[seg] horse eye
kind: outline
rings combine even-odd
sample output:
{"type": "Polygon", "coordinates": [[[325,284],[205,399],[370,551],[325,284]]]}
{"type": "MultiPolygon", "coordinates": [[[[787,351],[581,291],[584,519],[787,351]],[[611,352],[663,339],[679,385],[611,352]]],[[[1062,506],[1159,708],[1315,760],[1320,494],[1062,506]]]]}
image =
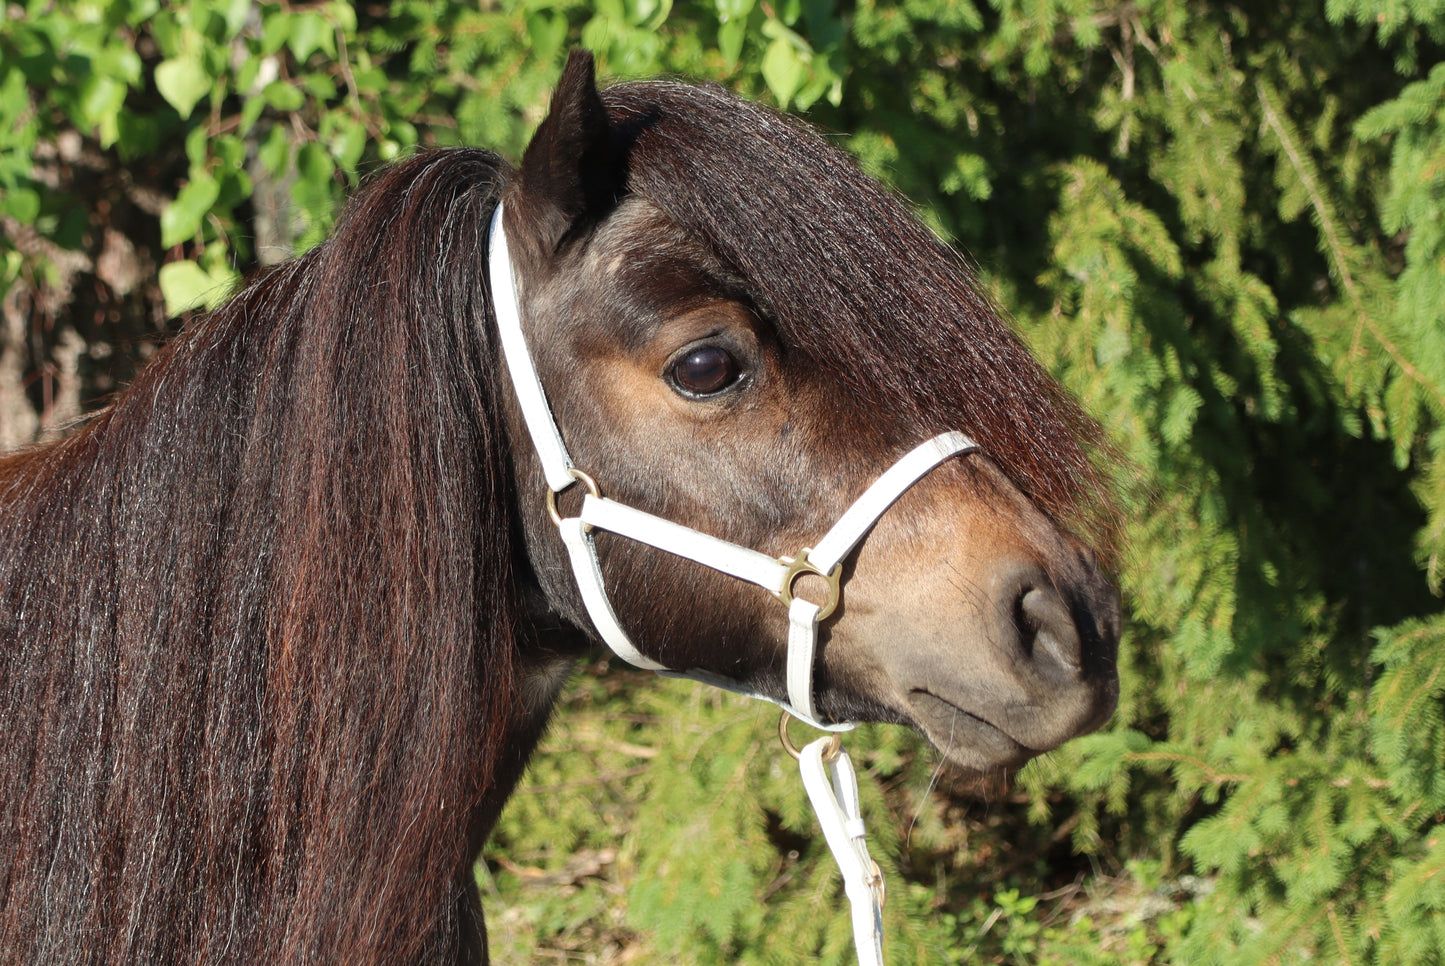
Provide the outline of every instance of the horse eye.
{"type": "Polygon", "coordinates": [[[685,394],[692,396],[710,396],[720,392],[737,382],[741,374],[741,368],[737,361],[727,350],[717,346],[701,346],[690,351],[673,364],[670,374],[673,384],[685,394]]]}

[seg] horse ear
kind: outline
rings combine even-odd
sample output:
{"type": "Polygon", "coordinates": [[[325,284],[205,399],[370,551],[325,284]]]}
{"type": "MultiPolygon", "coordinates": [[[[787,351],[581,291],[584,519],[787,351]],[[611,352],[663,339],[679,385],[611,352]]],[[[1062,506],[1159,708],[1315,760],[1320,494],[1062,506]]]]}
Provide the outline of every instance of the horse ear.
{"type": "Polygon", "coordinates": [[[549,112],[526,149],[522,160],[518,198],[529,228],[545,254],[552,255],[575,226],[589,217],[598,217],[614,205],[622,184],[621,167],[613,147],[613,131],[597,88],[592,53],[575,49],[570,55],[553,98],[549,112]]]}

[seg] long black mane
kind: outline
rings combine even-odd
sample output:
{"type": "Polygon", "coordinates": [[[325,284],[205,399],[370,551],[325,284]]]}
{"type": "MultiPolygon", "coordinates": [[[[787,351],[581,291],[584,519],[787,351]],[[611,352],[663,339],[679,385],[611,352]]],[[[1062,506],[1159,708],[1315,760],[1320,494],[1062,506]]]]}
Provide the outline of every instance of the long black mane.
{"type": "Polygon", "coordinates": [[[464,150],[421,155],[386,172],[356,197],[330,241],[254,281],[231,302],[178,337],[115,404],[58,446],[0,460],[0,837],[0,957],[13,962],[411,962],[450,955],[474,933],[469,828],[502,746],[515,692],[516,588],[511,572],[509,455],[499,427],[486,327],[485,232],[507,170],[493,154],[464,150]]]}

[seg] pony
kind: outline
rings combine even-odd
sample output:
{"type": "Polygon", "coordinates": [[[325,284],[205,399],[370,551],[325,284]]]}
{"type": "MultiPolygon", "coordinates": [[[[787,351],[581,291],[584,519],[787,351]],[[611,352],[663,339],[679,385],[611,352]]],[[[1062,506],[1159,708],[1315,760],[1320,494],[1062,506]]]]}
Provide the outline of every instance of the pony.
{"type": "MultiPolygon", "coordinates": [[[[775,556],[814,540],[901,453],[938,431],[965,430],[979,451],[949,459],[904,494],[841,565],[848,598],[822,625],[812,672],[817,713],[830,721],[890,721],[918,729],[958,768],[998,774],[1103,723],[1117,702],[1118,597],[1104,573],[1117,525],[1103,464],[1104,434],[1032,359],[956,254],[847,157],[801,123],[712,87],[640,81],[599,90],[589,54],[573,54],[518,170],[479,148],[423,151],[378,175],[353,198],[329,240],[293,261],[256,274],[227,304],[187,327],[105,408],[66,438],[0,459],[0,947],[7,963],[486,963],[488,952],[472,864],[544,728],[562,682],[596,638],[543,498],[547,488],[501,362],[487,259],[489,221],[501,203],[527,334],[558,425],[579,465],[630,505],[775,556]]],[[[766,591],[643,545],[598,532],[596,547],[611,604],[641,653],[664,666],[699,669],[781,699],[788,621],[766,591]]],[[[816,577],[802,576],[797,594],[817,594],[816,577]]]]}

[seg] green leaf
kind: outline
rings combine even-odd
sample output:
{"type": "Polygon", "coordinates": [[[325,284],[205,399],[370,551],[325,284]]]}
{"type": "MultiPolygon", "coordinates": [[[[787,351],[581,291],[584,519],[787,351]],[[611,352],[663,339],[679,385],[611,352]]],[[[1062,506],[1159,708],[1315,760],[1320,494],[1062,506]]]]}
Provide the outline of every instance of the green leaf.
{"type": "Polygon", "coordinates": [[[219,182],[211,178],[206,177],[192,180],[179,191],[175,200],[161,212],[162,245],[167,248],[181,243],[195,236],[201,227],[203,220],[217,200],[220,190],[219,182]]]}
{"type": "Polygon", "coordinates": [[[199,172],[203,172],[207,166],[210,158],[209,145],[210,141],[209,134],[205,126],[198,125],[191,128],[186,136],[184,144],[186,156],[189,162],[190,169],[194,176],[199,172]]]}
{"type": "Polygon", "coordinates": [[[261,94],[262,100],[278,111],[289,112],[298,110],[305,104],[305,93],[292,82],[277,80],[266,85],[261,94]]]}
{"type": "Polygon", "coordinates": [[[345,0],[329,0],[323,8],[325,14],[336,27],[346,34],[353,34],[357,31],[358,23],[354,6],[345,0]]]}
{"type": "Polygon", "coordinates": [[[102,51],[91,61],[95,71],[115,78],[130,86],[140,86],[143,75],[143,66],[141,58],[131,49],[124,47],[111,47],[102,51]]]}
{"type": "Polygon", "coordinates": [[[561,49],[566,39],[568,25],[565,16],[559,13],[549,15],[539,12],[527,17],[528,36],[534,56],[544,61],[554,58],[561,49]]]}
{"type": "Polygon", "coordinates": [[[279,8],[265,8],[267,12],[262,25],[261,54],[268,56],[274,55],[287,45],[290,39],[293,26],[293,18],[291,14],[279,8]]]}
{"type": "Polygon", "coordinates": [[[227,40],[236,37],[244,28],[254,6],[253,0],[223,0],[224,5],[220,12],[224,18],[225,28],[225,36],[227,40]]]}
{"type": "Polygon", "coordinates": [[[311,55],[318,50],[333,58],[336,56],[334,29],[321,14],[309,10],[293,16],[287,43],[298,64],[304,63],[311,55]]]}
{"type": "Polygon", "coordinates": [[[274,176],[279,176],[289,167],[291,156],[291,142],[284,127],[280,125],[274,125],[257,153],[264,168],[274,176]]]}
{"type": "MultiPolygon", "coordinates": [[[[108,121],[114,123],[115,118],[125,100],[127,89],[124,83],[112,77],[97,74],[93,74],[82,83],[80,104],[85,125],[90,128],[98,128],[108,121]]],[[[103,147],[108,147],[115,141],[113,136],[103,143],[103,147]]]]}
{"type": "Polygon", "coordinates": [[[672,10],[672,0],[625,0],[626,17],[629,23],[648,31],[656,30],[666,21],[672,10]]]}
{"type": "Polygon", "coordinates": [[[180,56],[184,52],[194,49],[195,42],[194,31],[185,30],[177,17],[173,4],[161,11],[147,25],[161,53],[166,57],[180,56]]]}
{"type": "Polygon", "coordinates": [[[24,226],[32,224],[40,213],[41,199],[37,192],[29,188],[22,188],[9,189],[0,201],[0,209],[24,226]]]}
{"type": "Polygon", "coordinates": [[[318,101],[327,102],[336,99],[339,92],[334,80],[327,73],[313,72],[302,75],[301,80],[304,90],[318,101]]]}
{"type": "Polygon", "coordinates": [[[308,143],[299,150],[296,163],[297,171],[303,181],[319,186],[329,182],[335,170],[334,163],[325,150],[317,143],[308,143]]]}
{"type": "Polygon", "coordinates": [[[254,128],[261,115],[267,107],[266,101],[262,98],[253,96],[246,99],[243,104],[239,129],[242,134],[249,134],[254,128]]]}
{"type": "Polygon", "coordinates": [[[0,121],[4,122],[5,127],[18,123],[21,117],[30,112],[30,96],[27,88],[25,74],[18,68],[12,67],[4,72],[3,79],[0,83],[0,121]]]}
{"type": "Polygon", "coordinates": [[[335,131],[328,141],[328,147],[333,157],[346,169],[354,169],[360,160],[365,148],[367,131],[364,125],[349,117],[344,117],[335,124],[335,131]]]}
{"type": "Polygon", "coordinates": [[[237,278],[236,274],[223,268],[209,272],[193,261],[188,260],[169,263],[159,270],[159,283],[165,302],[167,314],[174,316],[201,307],[213,308],[227,300],[237,278]]]}
{"type": "Polygon", "coordinates": [[[189,118],[197,103],[207,94],[211,81],[198,58],[182,57],[165,60],[155,68],[155,79],[157,88],[166,101],[173,106],[183,119],[189,118]]]}
{"type": "Polygon", "coordinates": [[[719,22],[725,24],[740,20],[745,21],[755,6],[757,0],[715,0],[716,10],[719,22]]]}
{"type": "Polygon", "coordinates": [[[791,101],[802,85],[807,73],[807,65],[803,62],[794,43],[785,37],[779,37],[771,42],[764,54],[761,64],[763,78],[780,105],[786,107],[791,101]]]}
{"type": "Polygon", "coordinates": [[[241,170],[244,166],[248,149],[245,140],[235,135],[223,134],[210,138],[209,151],[219,168],[219,173],[223,175],[241,170]]]}
{"type": "Polygon", "coordinates": [[[724,21],[718,29],[718,47],[729,70],[737,67],[747,35],[747,18],[738,18],[724,21]]]}

